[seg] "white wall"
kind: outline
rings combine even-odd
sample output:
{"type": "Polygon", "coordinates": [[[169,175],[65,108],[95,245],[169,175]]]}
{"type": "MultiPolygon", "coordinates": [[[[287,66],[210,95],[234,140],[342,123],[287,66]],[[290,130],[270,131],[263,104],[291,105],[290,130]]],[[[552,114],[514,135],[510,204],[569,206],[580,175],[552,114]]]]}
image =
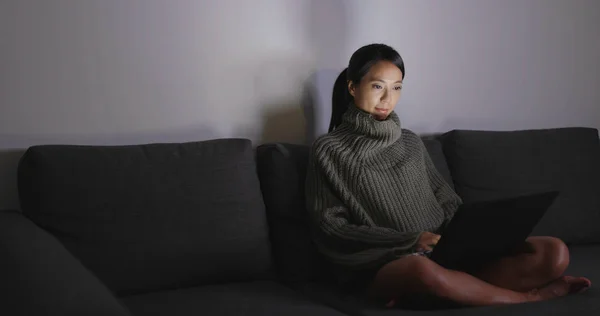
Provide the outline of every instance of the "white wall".
{"type": "Polygon", "coordinates": [[[526,0],[390,1],[376,1],[380,5],[376,6],[364,1],[353,7],[354,24],[361,26],[348,40],[351,47],[374,41],[390,43],[400,51],[407,65],[407,75],[403,97],[399,104],[399,112],[406,126],[419,132],[432,133],[456,128],[495,129],[499,130],[570,126],[588,126],[600,128],[600,0],[526,0]]]}
{"type": "Polygon", "coordinates": [[[441,132],[456,128],[512,129],[570,126],[600,127],[600,2],[593,0],[455,0],[451,1],[273,0],[172,0],[3,0],[0,5],[0,147],[5,153],[0,158],[0,208],[16,206],[15,171],[17,151],[34,144],[55,143],[112,144],[194,140],[216,137],[247,137],[259,142],[276,141],[304,142],[305,124],[301,105],[304,82],[318,69],[344,67],[354,49],[371,42],[385,42],[398,49],[406,61],[407,75],[403,97],[398,108],[405,126],[421,133],[441,132]]]}
{"type": "MultiPolygon", "coordinates": [[[[218,136],[249,135],[253,138],[262,138],[263,116],[274,110],[297,111],[297,102],[303,79],[309,75],[314,57],[306,37],[303,18],[304,4],[293,1],[275,1],[119,0],[10,0],[2,3],[0,8],[3,32],[2,73],[0,131],[4,145],[21,147],[40,142],[118,143],[182,138],[195,139],[195,134],[218,136]]],[[[293,123],[292,128],[301,129],[301,123],[293,123]]],[[[293,121],[302,121],[296,113],[293,121]]]]}

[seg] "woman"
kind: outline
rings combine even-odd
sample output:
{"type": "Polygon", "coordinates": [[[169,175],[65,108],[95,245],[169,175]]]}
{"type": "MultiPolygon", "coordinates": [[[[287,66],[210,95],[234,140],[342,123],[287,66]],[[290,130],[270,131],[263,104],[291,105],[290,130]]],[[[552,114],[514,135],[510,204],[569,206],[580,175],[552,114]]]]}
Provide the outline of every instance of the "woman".
{"type": "Polygon", "coordinates": [[[332,263],[341,282],[360,286],[371,297],[385,300],[389,306],[409,295],[433,296],[460,304],[474,306],[516,303],[545,300],[585,290],[592,284],[589,280],[580,277],[562,276],[569,262],[568,248],[561,240],[550,237],[530,237],[514,255],[505,257],[475,271],[454,271],[443,268],[428,258],[429,253],[462,201],[436,170],[420,138],[412,132],[402,128],[394,109],[400,97],[405,71],[403,60],[393,48],[382,44],[372,44],[359,49],[351,57],[348,68],[341,73],[334,86],[332,117],[328,134],[319,138],[312,147],[307,180],[307,201],[314,233],[314,240],[322,254],[332,263]]]}

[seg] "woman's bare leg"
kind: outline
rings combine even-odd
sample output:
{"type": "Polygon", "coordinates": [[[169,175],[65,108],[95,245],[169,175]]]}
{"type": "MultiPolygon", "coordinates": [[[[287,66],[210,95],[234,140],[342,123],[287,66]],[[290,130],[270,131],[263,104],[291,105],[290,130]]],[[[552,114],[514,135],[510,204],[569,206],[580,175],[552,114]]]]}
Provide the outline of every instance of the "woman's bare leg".
{"type": "Polygon", "coordinates": [[[418,294],[431,295],[463,305],[476,306],[506,304],[539,301],[567,295],[569,291],[569,281],[564,278],[558,279],[539,291],[525,292],[519,292],[499,287],[486,282],[466,273],[445,269],[426,257],[420,256],[408,256],[389,263],[379,270],[368,291],[371,297],[387,300],[394,300],[412,294],[418,294]]]}
{"type": "Polygon", "coordinates": [[[551,237],[529,237],[523,247],[513,255],[503,258],[474,273],[475,276],[489,283],[503,288],[521,292],[525,292],[542,287],[562,276],[569,264],[569,251],[566,245],[559,239],[551,237]]]}

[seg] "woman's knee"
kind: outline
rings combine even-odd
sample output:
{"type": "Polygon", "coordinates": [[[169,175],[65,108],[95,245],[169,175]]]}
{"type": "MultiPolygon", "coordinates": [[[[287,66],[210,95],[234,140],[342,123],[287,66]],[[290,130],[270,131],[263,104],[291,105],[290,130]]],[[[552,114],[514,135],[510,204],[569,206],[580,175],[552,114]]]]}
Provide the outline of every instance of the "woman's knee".
{"type": "Polygon", "coordinates": [[[566,244],[562,240],[552,237],[548,237],[548,249],[549,247],[548,256],[551,258],[547,260],[552,262],[553,277],[554,276],[558,278],[564,273],[568,266],[570,262],[570,257],[569,250],[566,244]]]}
{"type": "Polygon", "coordinates": [[[567,268],[569,264],[569,257],[570,257],[568,248],[562,240],[554,237],[538,237],[529,241],[534,243],[535,250],[539,257],[542,266],[540,271],[544,271],[550,278],[557,278],[561,276],[567,268]]]}

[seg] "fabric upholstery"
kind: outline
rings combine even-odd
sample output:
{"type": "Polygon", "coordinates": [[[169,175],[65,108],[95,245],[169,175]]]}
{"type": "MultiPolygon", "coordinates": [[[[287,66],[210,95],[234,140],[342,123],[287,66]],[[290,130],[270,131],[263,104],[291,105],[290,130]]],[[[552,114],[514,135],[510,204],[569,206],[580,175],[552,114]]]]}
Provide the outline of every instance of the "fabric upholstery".
{"type": "Polygon", "coordinates": [[[504,198],[547,191],[560,191],[560,195],[533,232],[534,235],[551,235],[561,238],[569,243],[587,243],[600,242],[600,230],[597,225],[600,221],[600,143],[598,137],[598,130],[589,128],[563,128],[555,129],[502,132],[456,130],[442,136],[443,146],[457,191],[466,203],[504,198]]]}
{"type": "Polygon", "coordinates": [[[345,315],[329,307],[314,302],[279,284],[267,281],[262,282],[242,283],[235,283],[198,287],[173,291],[165,291],[123,298],[124,304],[137,316],[177,316],[200,315],[206,316],[271,315],[287,315],[292,316],[296,315],[327,316],[340,316],[345,315]]]}
{"type": "Polygon", "coordinates": [[[2,257],[0,267],[0,315],[28,316],[33,315],[54,315],[77,316],[81,315],[98,316],[123,316],[130,315],[126,309],[101,282],[64,248],[56,238],[36,225],[19,212],[14,211],[8,212],[2,211],[0,215],[0,252],[2,257]]]}
{"type": "Polygon", "coordinates": [[[271,267],[271,262],[266,215],[257,177],[253,149],[249,140],[237,139],[224,139],[208,141],[174,144],[155,144],[132,146],[74,146],[52,145],[31,147],[24,155],[19,168],[19,191],[23,210],[32,220],[58,237],[63,244],[118,295],[192,285],[241,280],[252,280],[264,277],[271,267]]]}
{"type": "Polygon", "coordinates": [[[587,277],[592,281],[592,292],[596,294],[600,303],[600,269],[597,267],[600,267],[600,244],[593,244],[591,245],[575,245],[570,247],[570,263],[568,268],[566,274],[587,277]]]}
{"type": "Polygon", "coordinates": [[[257,148],[257,167],[269,221],[274,260],[279,277],[286,282],[294,282],[327,278],[327,265],[318,253],[311,239],[304,195],[306,172],[309,150],[308,146],[288,144],[265,144],[257,148]]]}
{"type": "Polygon", "coordinates": [[[454,185],[448,165],[444,154],[442,145],[440,141],[436,139],[424,139],[423,141],[428,152],[435,166],[438,171],[444,178],[449,185],[454,189],[454,185]]]}

